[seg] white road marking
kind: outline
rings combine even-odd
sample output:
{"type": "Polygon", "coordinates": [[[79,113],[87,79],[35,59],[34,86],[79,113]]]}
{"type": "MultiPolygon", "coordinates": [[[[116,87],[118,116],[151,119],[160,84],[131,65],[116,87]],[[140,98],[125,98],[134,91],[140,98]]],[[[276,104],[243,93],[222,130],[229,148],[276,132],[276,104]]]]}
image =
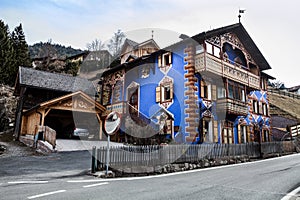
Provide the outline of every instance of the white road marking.
{"type": "Polygon", "coordinates": [[[250,165],[259,163],[266,162],[279,159],[296,156],[299,156],[300,154],[294,154],[290,155],[262,160],[250,162],[246,162],[244,163],[227,165],[214,167],[203,168],[199,169],[191,170],[184,171],[171,173],[156,175],[141,177],[137,177],[121,178],[103,179],[99,179],[79,180],[70,180],[66,182],[73,183],[83,183],[102,182],[121,181],[141,180],[146,179],[158,178],[172,176],[183,174],[187,174],[192,173],[204,171],[216,170],[218,169],[234,167],[246,165],[250,165]]]}
{"type": "Polygon", "coordinates": [[[55,191],[41,194],[33,196],[27,197],[29,199],[33,199],[46,196],[55,194],[60,193],[66,192],[66,190],[57,190],[59,191],[55,191]]]}
{"type": "Polygon", "coordinates": [[[48,181],[14,181],[12,182],[8,182],[8,184],[41,184],[48,183],[48,181]]]}
{"type": "Polygon", "coordinates": [[[288,200],[292,197],[296,197],[296,194],[300,192],[300,187],[299,187],[295,189],[283,197],[281,200],[288,200]]]}
{"type": "Polygon", "coordinates": [[[99,183],[90,185],[82,186],[85,188],[93,187],[103,185],[110,184],[107,182],[102,182],[104,183],[99,183]]]}
{"type": "Polygon", "coordinates": [[[238,164],[233,164],[221,166],[204,168],[199,169],[176,172],[164,174],[156,175],[141,177],[120,178],[103,179],[99,179],[79,180],[70,180],[66,182],[71,183],[85,183],[102,182],[121,181],[126,181],[139,180],[157,178],[166,177],[170,176],[174,176],[182,174],[186,174],[198,172],[214,170],[225,168],[235,167],[239,166],[257,164],[257,163],[268,162],[274,160],[286,158],[290,157],[299,156],[300,154],[293,154],[291,155],[290,155],[279,157],[262,160],[255,161],[251,162],[247,162],[238,164]]]}

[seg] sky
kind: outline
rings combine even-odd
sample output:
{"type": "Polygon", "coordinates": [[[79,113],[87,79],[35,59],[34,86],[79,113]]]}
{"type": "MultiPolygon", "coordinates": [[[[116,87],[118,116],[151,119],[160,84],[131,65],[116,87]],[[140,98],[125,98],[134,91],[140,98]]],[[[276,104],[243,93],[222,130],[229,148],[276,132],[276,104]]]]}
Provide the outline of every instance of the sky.
{"type": "Polygon", "coordinates": [[[97,38],[103,41],[109,40],[118,29],[124,31],[128,38],[141,42],[151,38],[151,30],[154,30],[154,39],[164,38],[157,43],[162,47],[169,43],[174,42],[180,33],[190,36],[213,29],[233,24],[238,22],[238,9],[246,9],[241,18],[241,22],[272,68],[266,72],[289,87],[300,85],[298,57],[300,41],[300,1],[296,0],[209,0],[110,0],[0,0],[0,17],[12,30],[21,23],[29,46],[40,41],[45,42],[51,39],[53,43],[69,46],[75,48],[86,49],[86,44],[97,38]]]}

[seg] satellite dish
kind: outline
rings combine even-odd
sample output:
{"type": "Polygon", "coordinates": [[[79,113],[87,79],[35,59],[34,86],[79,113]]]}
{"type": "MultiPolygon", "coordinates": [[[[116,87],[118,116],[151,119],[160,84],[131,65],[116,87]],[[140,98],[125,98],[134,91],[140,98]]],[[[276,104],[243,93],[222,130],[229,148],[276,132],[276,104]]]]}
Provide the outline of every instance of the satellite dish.
{"type": "Polygon", "coordinates": [[[121,121],[120,114],[116,112],[111,112],[106,118],[104,124],[104,128],[107,134],[109,135],[113,135],[118,131],[121,124],[121,121]]]}

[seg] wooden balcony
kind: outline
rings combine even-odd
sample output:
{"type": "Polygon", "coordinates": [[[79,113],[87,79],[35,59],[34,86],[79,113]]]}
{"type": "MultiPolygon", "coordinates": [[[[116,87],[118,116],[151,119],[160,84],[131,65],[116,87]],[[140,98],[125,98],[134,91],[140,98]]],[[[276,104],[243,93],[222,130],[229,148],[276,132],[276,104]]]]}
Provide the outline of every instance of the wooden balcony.
{"type": "Polygon", "coordinates": [[[207,53],[200,53],[202,54],[197,54],[195,57],[195,66],[196,72],[210,72],[229,79],[243,84],[253,88],[258,89],[260,88],[260,77],[242,68],[229,63],[222,60],[207,53]]]}
{"type": "Polygon", "coordinates": [[[248,112],[248,107],[246,103],[247,102],[243,102],[231,99],[225,98],[223,99],[221,99],[217,100],[217,112],[224,112],[237,114],[242,115],[246,115],[248,112]]]}

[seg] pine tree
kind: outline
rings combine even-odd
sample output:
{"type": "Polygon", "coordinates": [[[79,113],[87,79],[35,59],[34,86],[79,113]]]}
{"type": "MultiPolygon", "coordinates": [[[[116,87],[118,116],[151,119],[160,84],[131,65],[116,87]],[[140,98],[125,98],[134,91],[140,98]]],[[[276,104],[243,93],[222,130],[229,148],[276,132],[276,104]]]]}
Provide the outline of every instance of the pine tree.
{"type": "Polygon", "coordinates": [[[10,33],[8,25],[4,24],[4,22],[0,19],[0,83],[11,85],[14,85],[19,66],[31,66],[31,62],[29,54],[28,46],[26,42],[24,33],[21,24],[15,28],[11,35],[10,33]]]}
{"type": "Polygon", "coordinates": [[[12,34],[13,46],[16,53],[16,57],[17,63],[16,62],[17,67],[22,66],[27,66],[27,67],[31,66],[31,62],[29,52],[29,48],[27,42],[26,42],[24,33],[22,28],[22,24],[21,24],[15,28],[12,34]]]}
{"type": "Polygon", "coordinates": [[[1,19],[0,22],[0,83],[8,84],[12,86],[15,80],[15,74],[13,78],[11,72],[14,67],[15,63],[15,54],[11,40],[12,40],[9,31],[8,25],[5,25],[3,21],[1,19]]]}

